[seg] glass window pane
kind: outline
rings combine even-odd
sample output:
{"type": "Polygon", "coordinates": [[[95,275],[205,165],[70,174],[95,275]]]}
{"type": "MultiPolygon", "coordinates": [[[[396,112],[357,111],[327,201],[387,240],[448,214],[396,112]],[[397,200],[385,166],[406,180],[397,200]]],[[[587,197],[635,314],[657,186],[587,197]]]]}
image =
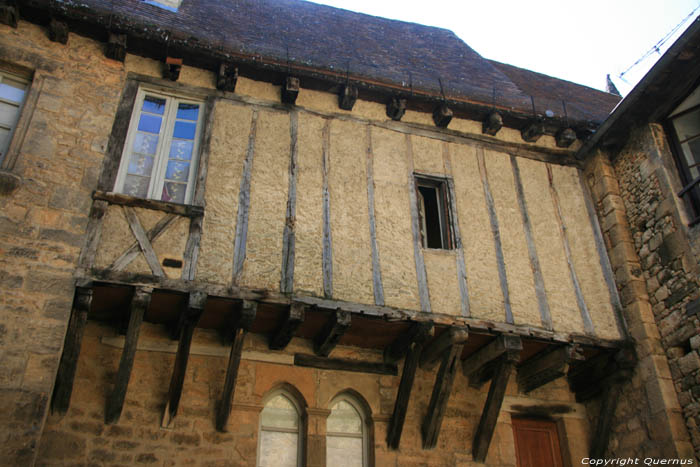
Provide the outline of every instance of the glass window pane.
{"type": "Polygon", "coordinates": [[[294,433],[290,433],[276,432],[261,430],[260,435],[260,450],[258,462],[258,466],[265,467],[295,467],[298,465],[297,460],[298,434],[294,433]]]}
{"type": "Polygon", "coordinates": [[[195,121],[198,119],[199,104],[193,104],[181,103],[178,105],[177,118],[179,119],[183,119],[195,121]]]}
{"type": "Polygon", "coordinates": [[[683,141],[693,136],[700,134],[700,108],[673,120],[673,121],[679,140],[683,141]]]}
{"type": "Polygon", "coordinates": [[[360,415],[352,405],[342,399],[331,407],[331,413],[327,420],[327,431],[330,433],[351,433],[362,434],[362,423],[360,415]]]}
{"type": "Polygon", "coordinates": [[[14,127],[18,119],[19,115],[19,105],[14,105],[0,102],[0,125],[6,125],[4,126],[14,127]]]}
{"type": "Polygon", "coordinates": [[[133,150],[144,154],[149,154],[154,155],[156,151],[159,138],[159,136],[155,134],[137,132],[134,139],[133,150]]]}
{"type": "Polygon", "coordinates": [[[161,200],[171,202],[183,204],[185,199],[187,184],[178,183],[172,182],[165,182],[162,192],[161,200]]]}
{"type": "Polygon", "coordinates": [[[193,148],[194,144],[193,141],[183,140],[173,140],[170,151],[169,158],[173,159],[190,160],[192,156],[193,148]]]}
{"type": "Polygon", "coordinates": [[[270,428],[274,427],[281,428],[294,429],[298,428],[298,420],[299,416],[294,406],[288,398],[280,394],[276,396],[266,403],[261,416],[261,426],[270,428]]]}
{"type": "Polygon", "coordinates": [[[189,173],[190,164],[185,162],[175,161],[169,161],[167,167],[166,174],[165,178],[169,180],[187,182],[189,173]]]}
{"type": "Polygon", "coordinates": [[[690,172],[691,180],[698,177],[698,168],[696,164],[700,163],[700,138],[697,138],[685,143],[681,144],[682,149],[685,160],[690,172]]]}
{"type": "Polygon", "coordinates": [[[129,174],[143,175],[144,176],[150,177],[153,166],[154,158],[150,156],[146,155],[138,154],[132,154],[129,162],[128,171],[129,174]]]}
{"type": "Polygon", "coordinates": [[[362,438],[352,437],[348,437],[328,436],[326,441],[327,443],[327,458],[326,465],[336,467],[363,467],[363,459],[362,438]]]}
{"type": "Polygon", "coordinates": [[[134,175],[127,175],[124,185],[123,193],[131,196],[144,198],[147,196],[150,179],[149,177],[145,177],[134,175]]]}
{"type": "Polygon", "coordinates": [[[9,146],[10,138],[10,131],[0,127],[0,163],[1,163],[9,146]]]}
{"type": "Polygon", "coordinates": [[[173,135],[175,138],[188,139],[192,140],[194,138],[196,130],[196,124],[188,122],[180,121],[176,121],[174,130],[173,135]]]}
{"type": "Polygon", "coordinates": [[[162,117],[155,116],[147,114],[141,114],[138,126],[138,130],[156,134],[160,132],[162,117]]]}
{"type": "Polygon", "coordinates": [[[142,110],[146,112],[158,114],[163,115],[165,108],[166,103],[166,99],[156,97],[152,96],[146,96],[143,103],[142,110]]]}
{"type": "Polygon", "coordinates": [[[19,103],[21,103],[24,97],[26,88],[26,84],[8,79],[4,79],[2,83],[0,83],[0,98],[10,100],[19,103]]]}

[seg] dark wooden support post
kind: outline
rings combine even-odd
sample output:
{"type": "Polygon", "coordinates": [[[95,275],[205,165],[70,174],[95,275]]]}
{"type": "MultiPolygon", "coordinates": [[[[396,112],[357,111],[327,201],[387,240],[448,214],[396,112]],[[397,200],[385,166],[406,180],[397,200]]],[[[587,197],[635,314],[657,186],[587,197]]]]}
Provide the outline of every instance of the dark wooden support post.
{"type": "Polygon", "coordinates": [[[436,126],[442,128],[447,128],[453,116],[453,112],[452,111],[445,102],[442,102],[434,109],[433,114],[433,119],[436,126]]]}
{"type": "Polygon", "coordinates": [[[273,350],[284,350],[294,336],[299,326],[303,323],[305,316],[305,305],[298,303],[293,303],[287,312],[287,315],[283,323],[271,337],[269,344],[269,348],[273,350]]]}
{"type": "Polygon", "coordinates": [[[336,311],[332,313],[323,329],[314,339],[314,351],[317,355],[327,357],[335,347],[340,339],[351,325],[351,316],[350,312],[344,311],[336,311]]]}
{"type": "Polygon", "coordinates": [[[427,370],[431,370],[443,354],[452,346],[456,344],[463,344],[468,338],[468,331],[463,328],[452,327],[445,331],[436,339],[435,339],[423,349],[420,361],[420,368],[427,370]]]}
{"type": "Polygon", "coordinates": [[[518,366],[517,373],[517,380],[520,392],[527,393],[554,380],[567,375],[569,370],[570,364],[577,360],[581,361],[584,359],[579,346],[571,344],[554,348],[555,349],[547,349],[534,356],[518,366]]]}
{"type": "Polygon", "coordinates": [[[545,130],[544,125],[541,121],[538,120],[531,123],[521,130],[521,136],[524,141],[529,142],[535,142],[544,134],[545,130]]]}
{"type": "Polygon", "coordinates": [[[238,68],[231,64],[221,63],[219,68],[216,87],[220,90],[230,92],[234,92],[237,83],[238,75],[238,68]]]}
{"type": "Polygon", "coordinates": [[[571,391],[575,393],[577,402],[584,402],[597,396],[609,385],[617,382],[622,383],[628,380],[637,361],[636,354],[633,348],[629,347],[618,350],[615,354],[601,353],[571,368],[567,377],[571,391]]]}
{"type": "Polygon", "coordinates": [[[519,357],[519,352],[511,351],[507,351],[500,356],[496,362],[493,377],[480,421],[473,440],[472,451],[474,460],[478,462],[484,462],[495,428],[498,416],[501,408],[509,377],[519,357]]]}
{"type": "Polygon", "coordinates": [[[17,28],[19,17],[19,10],[18,5],[16,0],[0,0],[0,23],[10,26],[10,27],[17,28]]]}
{"type": "Polygon", "coordinates": [[[257,302],[243,300],[240,314],[233,327],[233,339],[226,374],[224,387],[216,418],[216,429],[219,431],[226,431],[228,420],[233,402],[238,369],[239,367],[244,339],[254,320],[257,310],[257,302]]]}
{"type": "Polygon", "coordinates": [[[51,18],[49,25],[49,37],[51,41],[56,42],[63,44],[66,44],[68,40],[68,35],[69,29],[68,25],[65,21],[61,21],[55,18],[51,18]]]}
{"type": "Polygon", "coordinates": [[[415,323],[409,330],[398,338],[384,350],[384,361],[388,363],[398,361],[405,353],[406,357],[392,415],[388,428],[386,441],[390,449],[398,449],[406,416],[406,412],[411,393],[420,356],[425,341],[433,336],[434,328],[432,323],[415,323]]]}
{"type": "Polygon", "coordinates": [[[166,57],[165,66],[163,70],[163,77],[172,81],[178,81],[180,73],[183,63],[183,58],[166,57]]]}
{"type": "Polygon", "coordinates": [[[557,147],[567,148],[576,141],[576,132],[571,128],[565,128],[558,131],[555,137],[557,147]]]}
{"type": "Polygon", "coordinates": [[[358,97],[358,88],[355,86],[348,83],[341,86],[339,94],[339,107],[344,110],[352,110],[353,107],[358,97]]]}
{"type": "Polygon", "coordinates": [[[72,309],[58,370],[51,403],[51,411],[61,415],[65,414],[69,407],[73,384],[85,326],[93,295],[93,290],[89,288],[76,287],[72,309]]]}
{"type": "Polygon", "coordinates": [[[603,458],[608,445],[612,421],[621,390],[621,385],[618,383],[612,383],[607,385],[603,388],[602,401],[594,435],[591,446],[589,455],[593,458],[603,458]]]}
{"type": "Polygon", "coordinates": [[[291,76],[287,76],[284,81],[282,85],[281,94],[281,100],[283,103],[292,105],[296,103],[295,102],[298,96],[300,88],[300,82],[298,77],[291,76]]]}
{"type": "Polygon", "coordinates": [[[406,99],[394,96],[388,100],[386,107],[386,113],[388,117],[395,121],[400,121],[404,114],[405,114],[407,101],[406,99]]]}
{"type": "Polygon", "coordinates": [[[437,374],[428,410],[421,428],[423,449],[431,449],[435,447],[439,434],[442,420],[449,398],[455,377],[458,371],[458,361],[462,352],[463,344],[453,343],[445,353],[443,353],[441,365],[437,374]]]}
{"type": "Polygon", "coordinates": [[[110,32],[107,44],[105,51],[105,56],[110,59],[122,62],[124,62],[126,54],[127,40],[127,35],[110,32]]]}
{"type": "Polygon", "coordinates": [[[168,427],[171,423],[177,414],[187,367],[191,342],[195,328],[204,310],[207,294],[202,292],[193,292],[189,294],[187,306],[181,312],[183,326],[180,327],[178,347],[170,383],[168,397],[162,421],[162,427],[168,427]]]}
{"type": "Polygon", "coordinates": [[[131,302],[129,323],[124,346],[117,375],[116,383],[107,400],[105,420],[107,424],[112,424],[118,422],[121,414],[134,360],[140,328],[143,318],[151,300],[152,288],[146,288],[144,287],[135,289],[131,302]]]}
{"type": "Polygon", "coordinates": [[[483,120],[482,131],[483,133],[488,135],[495,136],[502,127],[503,125],[503,119],[500,113],[494,110],[495,111],[490,112],[484,121],[483,120]]]}
{"type": "Polygon", "coordinates": [[[469,386],[479,388],[493,376],[494,370],[494,361],[506,353],[517,359],[522,348],[522,343],[519,336],[501,335],[485,346],[473,354],[463,362],[463,371],[465,375],[469,380],[469,386]]]}

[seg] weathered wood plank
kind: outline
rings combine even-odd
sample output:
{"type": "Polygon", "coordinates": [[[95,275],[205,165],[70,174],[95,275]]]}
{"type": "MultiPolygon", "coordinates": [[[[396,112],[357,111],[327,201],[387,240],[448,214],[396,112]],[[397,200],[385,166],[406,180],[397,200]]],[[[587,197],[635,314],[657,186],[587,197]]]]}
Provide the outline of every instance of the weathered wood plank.
{"type": "Polygon", "coordinates": [[[377,241],[376,228],[375,203],[373,165],[373,159],[372,136],[371,128],[368,124],[366,127],[367,149],[366,165],[367,175],[368,208],[368,212],[370,231],[370,238],[372,258],[373,292],[376,305],[382,306],[385,304],[383,286],[377,241]]]}
{"type": "Polygon", "coordinates": [[[202,217],[191,218],[189,228],[188,237],[183,255],[184,262],[181,276],[182,280],[191,281],[195,279],[196,275],[196,271],[201,239],[203,219],[202,217]]]}
{"type": "Polygon", "coordinates": [[[281,93],[281,101],[285,104],[294,105],[299,93],[300,89],[300,81],[298,77],[294,76],[287,76],[282,86],[281,93]]]}
{"type": "Polygon", "coordinates": [[[391,419],[387,429],[387,436],[386,441],[389,448],[395,450],[399,448],[400,442],[408,405],[414,382],[416,370],[418,366],[420,355],[424,344],[421,342],[412,341],[405,360],[400,383],[396,397],[391,419]]]}
{"type": "Polygon", "coordinates": [[[439,434],[442,420],[449,398],[457,371],[458,363],[463,347],[462,343],[453,343],[447,351],[443,352],[441,365],[437,374],[427,413],[423,421],[421,428],[423,449],[431,449],[435,447],[439,434]]]}
{"type": "Polygon", "coordinates": [[[497,362],[493,379],[491,383],[483,411],[473,440],[472,449],[473,459],[478,462],[484,462],[494,431],[496,423],[502,404],[509,377],[514,367],[515,361],[509,353],[503,353],[497,362]]]}
{"type": "Polygon", "coordinates": [[[517,380],[520,392],[527,393],[551,381],[567,375],[571,363],[576,360],[584,360],[580,347],[573,345],[568,345],[545,350],[536,355],[517,367],[517,380]]]}
{"type": "Polygon", "coordinates": [[[250,204],[250,190],[257,129],[258,111],[253,110],[246,154],[240,186],[234,243],[234,251],[232,275],[232,282],[235,286],[239,282],[245,260],[248,228],[248,224],[250,204]]]}
{"type": "Polygon", "coordinates": [[[505,335],[501,335],[463,361],[462,367],[464,374],[469,380],[470,387],[479,387],[491,378],[490,371],[489,364],[505,354],[516,361],[522,348],[522,342],[520,336],[505,335]]]}
{"type": "Polygon", "coordinates": [[[216,418],[216,429],[219,431],[227,431],[227,425],[234,397],[236,380],[241,357],[243,342],[257,311],[257,302],[244,301],[242,305],[240,316],[233,330],[233,338],[229,358],[222,397],[218,407],[216,418]]]}
{"type": "Polygon", "coordinates": [[[505,315],[505,322],[511,324],[514,322],[510,301],[508,283],[504,257],[501,240],[499,224],[494,201],[491,192],[489,184],[487,171],[484,158],[484,151],[482,147],[477,150],[477,160],[487,206],[494,243],[500,287],[503,295],[505,315]]]}
{"type": "Polygon", "coordinates": [[[184,380],[188,362],[191,343],[194,331],[198,321],[203,313],[207,297],[206,293],[198,292],[189,294],[187,306],[180,312],[184,319],[179,335],[179,341],[169,388],[168,397],[162,420],[161,427],[169,427],[177,413],[181,397],[184,380]]]}
{"type": "Polygon", "coordinates": [[[200,206],[186,205],[150,199],[139,198],[119,193],[100,191],[93,192],[93,200],[99,200],[106,201],[110,204],[133,207],[138,207],[151,210],[155,210],[187,217],[194,217],[203,216],[205,210],[200,206]]]}
{"type": "Polygon", "coordinates": [[[320,356],[327,357],[337,344],[340,339],[351,325],[351,313],[343,311],[334,311],[329,317],[324,327],[314,339],[314,352],[320,356]]]}
{"type": "Polygon", "coordinates": [[[75,374],[88,312],[92,303],[93,292],[92,288],[77,287],[75,291],[71,314],[65,339],[51,402],[51,412],[63,415],[67,412],[70,402],[75,374]]]}
{"type": "Polygon", "coordinates": [[[130,207],[123,207],[123,212],[133,234],[137,241],[146,261],[151,269],[154,276],[161,277],[166,276],[160,264],[156,254],[134,210],[130,207]]]}
{"type": "Polygon", "coordinates": [[[49,24],[49,37],[51,41],[56,42],[63,44],[67,44],[69,32],[69,27],[67,22],[59,20],[55,18],[51,18],[49,24]]]}
{"type": "Polygon", "coordinates": [[[305,307],[303,304],[293,303],[287,311],[287,314],[282,324],[270,338],[269,348],[273,350],[284,350],[294,336],[296,331],[303,322],[305,317],[305,307]]]}
{"type": "Polygon", "coordinates": [[[397,365],[378,362],[370,362],[347,359],[321,357],[314,355],[296,353],[294,357],[294,365],[299,366],[331,370],[345,371],[386,375],[392,375],[394,376],[398,374],[397,365]]]}
{"type": "Polygon", "coordinates": [[[383,359],[385,363],[396,363],[407,354],[408,351],[413,348],[414,343],[424,344],[426,341],[434,336],[434,328],[433,324],[429,322],[423,323],[414,323],[407,331],[403,333],[384,349],[383,359]]]}
{"type": "Polygon", "coordinates": [[[322,163],[323,185],[323,241],[322,260],[323,282],[324,297],[328,298],[332,297],[333,285],[332,248],[331,225],[331,214],[329,185],[330,155],[330,120],[327,120],[324,125],[322,133],[322,163]]]}
{"type": "Polygon", "coordinates": [[[420,361],[420,368],[427,370],[433,369],[434,365],[447,350],[458,344],[464,344],[468,338],[468,332],[466,328],[451,327],[445,331],[438,337],[424,347],[420,361]]]}
{"type": "Polygon", "coordinates": [[[340,87],[338,103],[340,109],[350,111],[353,107],[358,97],[358,89],[356,86],[346,83],[340,87]]]}
{"type": "Polygon", "coordinates": [[[608,384],[603,390],[602,401],[590,450],[590,454],[591,458],[603,458],[608,444],[611,430],[612,422],[617,404],[621,391],[621,384],[608,384]]]}
{"type": "MultiPolygon", "coordinates": [[[[122,271],[134,260],[138,257],[141,252],[140,246],[138,241],[136,241],[118,258],[109,266],[109,269],[117,271],[122,271]]],[[[179,218],[173,214],[165,214],[146,234],[147,240],[151,243],[161,236],[174,221],[179,218]]]]}
{"type": "Polygon", "coordinates": [[[88,269],[94,266],[97,250],[100,242],[103,222],[103,218],[108,208],[108,202],[97,200],[93,202],[90,212],[86,232],[85,245],[81,252],[78,263],[81,269],[88,269]]]}
{"type": "Polygon", "coordinates": [[[150,303],[152,291],[152,288],[136,288],[131,301],[129,323],[124,347],[121,357],[115,385],[113,389],[108,397],[106,406],[105,423],[110,424],[118,422],[121,414],[134,360],[141,325],[145,313],[150,303]]]}
{"type": "Polygon", "coordinates": [[[122,62],[124,62],[126,56],[127,40],[127,34],[118,34],[110,32],[105,50],[105,56],[110,59],[122,62]]]}
{"type": "Polygon", "coordinates": [[[284,230],[283,235],[282,265],[281,270],[280,291],[284,293],[291,293],[293,290],[295,247],[297,178],[298,166],[298,147],[297,143],[298,135],[298,112],[292,111],[290,114],[290,155],[288,196],[284,230]]]}
{"type": "Polygon", "coordinates": [[[214,125],[214,120],[215,110],[218,100],[215,96],[207,96],[205,100],[204,109],[205,115],[201,148],[199,152],[199,160],[197,166],[197,175],[192,205],[200,207],[205,205],[205,199],[206,183],[208,171],[211,148],[211,142],[214,125]]]}

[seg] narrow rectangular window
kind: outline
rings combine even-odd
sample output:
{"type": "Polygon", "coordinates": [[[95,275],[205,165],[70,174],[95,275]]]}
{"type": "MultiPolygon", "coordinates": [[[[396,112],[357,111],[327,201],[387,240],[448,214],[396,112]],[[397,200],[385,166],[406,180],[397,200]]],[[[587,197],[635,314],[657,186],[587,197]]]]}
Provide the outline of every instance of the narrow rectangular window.
{"type": "Polygon", "coordinates": [[[450,198],[446,180],[416,175],[415,179],[422,244],[423,248],[440,249],[454,249],[453,232],[450,215],[450,198]]]}
{"type": "Polygon", "coordinates": [[[9,149],[10,143],[16,128],[30,82],[28,80],[15,75],[0,71],[0,163],[1,165],[9,149]]]}
{"type": "Polygon", "coordinates": [[[199,136],[201,131],[202,111],[203,102],[146,90],[140,89],[137,96],[123,152],[115,187],[115,191],[136,197],[153,199],[183,204],[191,203],[198,164],[199,136]]]}

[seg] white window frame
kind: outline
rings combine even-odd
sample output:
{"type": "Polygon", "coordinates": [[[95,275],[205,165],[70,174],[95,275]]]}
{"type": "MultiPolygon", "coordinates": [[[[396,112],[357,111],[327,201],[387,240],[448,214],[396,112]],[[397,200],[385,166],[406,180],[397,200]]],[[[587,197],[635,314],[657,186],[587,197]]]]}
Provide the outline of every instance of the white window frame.
{"type": "MultiPolygon", "coordinates": [[[[17,118],[10,126],[6,125],[0,124],[0,128],[3,128],[9,131],[9,136],[7,142],[7,146],[2,150],[4,151],[0,156],[0,165],[4,165],[10,149],[12,145],[12,141],[21,118],[22,112],[27,101],[27,99],[31,86],[31,80],[19,75],[0,69],[0,84],[4,81],[5,77],[25,84],[24,93],[22,100],[19,104],[19,107],[17,113],[17,118]]],[[[9,105],[16,106],[16,102],[0,98],[0,102],[5,103],[9,105]]]]}
{"type": "Polygon", "coordinates": [[[123,193],[134,140],[137,132],[144,100],[147,95],[165,99],[167,104],[163,114],[163,121],[158,141],[146,199],[161,201],[162,190],[164,185],[170,147],[172,141],[178,106],[181,103],[199,105],[199,109],[194,140],[186,191],[183,204],[187,205],[192,203],[197,175],[199,169],[200,145],[205,109],[205,101],[158,89],[154,89],[146,86],[140,86],[136,98],[132,112],[126,139],[122,152],[120,164],[114,188],[115,192],[123,193]]]}
{"type": "MultiPolygon", "coordinates": [[[[369,467],[369,437],[367,419],[367,414],[357,399],[350,394],[341,394],[334,398],[329,405],[332,414],[332,407],[336,405],[338,402],[345,401],[353,407],[359,415],[361,420],[361,427],[362,431],[361,435],[346,433],[339,433],[331,432],[327,430],[326,435],[326,439],[330,436],[343,437],[362,437],[362,463],[363,467],[369,467]]],[[[328,450],[325,457],[328,462],[328,450]]]]}
{"type": "Polygon", "coordinates": [[[260,412],[258,432],[258,436],[256,460],[256,467],[261,467],[260,463],[262,456],[261,457],[262,438],[261,434],[263,430],[267,431],[289,433],[297,433],[297,466],[300,467],[303,465],[303,447],[305,434],[303,430],[303,421],[301,408],[296,398],[286,390],[282,389],[278,389],[271,392],[264,398],[263,405],[263,410],[268,402],[276,397],[281,395],[291,402],[297,413],[297,430],[286,429],[278,427],[264,427],[262,421],[262,411],[260,412]]]}

